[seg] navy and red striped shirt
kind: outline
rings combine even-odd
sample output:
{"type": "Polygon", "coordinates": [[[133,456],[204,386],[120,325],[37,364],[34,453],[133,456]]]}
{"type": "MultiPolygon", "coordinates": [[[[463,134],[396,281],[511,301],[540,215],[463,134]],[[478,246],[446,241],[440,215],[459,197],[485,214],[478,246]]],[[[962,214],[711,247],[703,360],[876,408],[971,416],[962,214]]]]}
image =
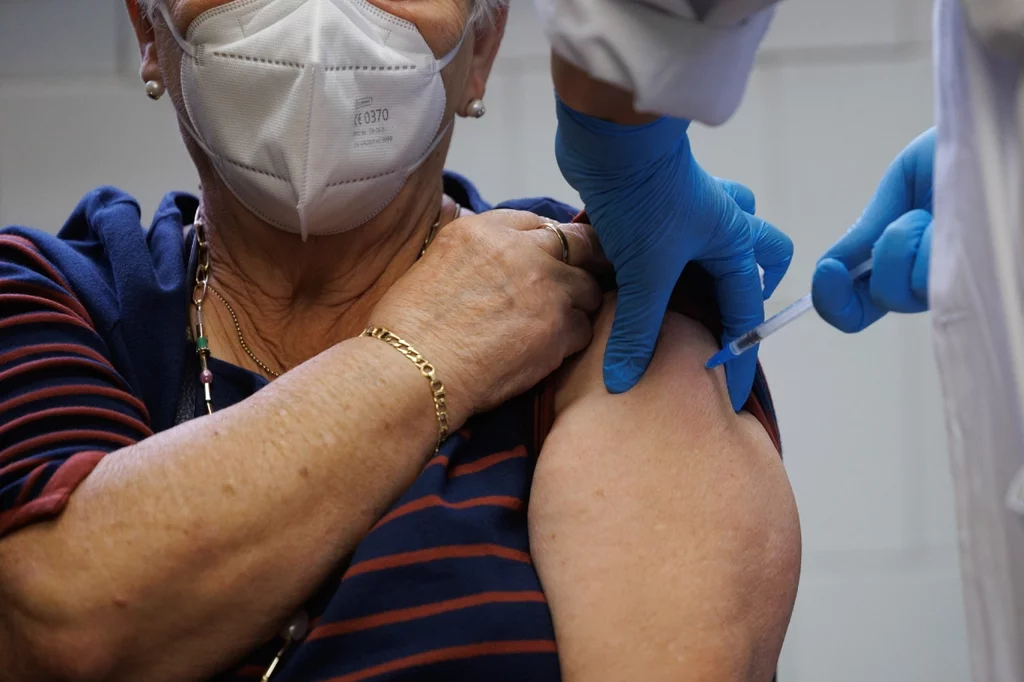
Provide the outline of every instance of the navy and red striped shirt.
{"type": "MultiPolygon", "coordinates": [[[[170,193],[159,207],[150,230],[142,229],[137,202],[114,188],[102,188],[86,196],[57,236],[17,227],[0,230],[0,536],[59,514],[75,488],[105,455],[175,425],[184,404],[192,407],[184,417],[200,417],[203,403],[194,396],[194,348],[186,338],[191,275],[190,244],[183,233],[198,208],[194,196],[170,193]]],[[[309,635],[291,651],[273,678],[282,682],[317,680],[558,680],[560,676],[551,615],[530,556],[526,511],[536,458],[552,418],[550,391],[539,387],[491,412],[476,416],[449,438],[412,485],[308,604],[315,621],[309,635]]],[[[214,406],[220,410],[247,398],[267,383],[262,376],[214,359],[214,406]]],[[[672,305],[718,331],[717,314],[707,278],[688,269],[672,305]]],[[[281,644],[274,640],[253,653],[217,680],[259,680],[281,644]]],[[[477,213],[490,208],[467,180],[448,173],[445,192],[477,213]]],[[[533,199],[501,204],[567,222],[576,212],[553,200],[533,199]]],[[[760,373],[749,407],[779,444],[770,398],[760,373]]]]}

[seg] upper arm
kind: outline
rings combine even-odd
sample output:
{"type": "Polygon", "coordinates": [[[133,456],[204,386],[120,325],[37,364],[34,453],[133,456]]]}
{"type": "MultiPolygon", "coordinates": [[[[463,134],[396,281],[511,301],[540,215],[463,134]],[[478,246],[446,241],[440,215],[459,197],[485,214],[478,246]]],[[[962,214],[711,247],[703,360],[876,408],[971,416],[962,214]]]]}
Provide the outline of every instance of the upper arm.
{"type": "Polygon", "coordinates": [[[0,233],[0,499],[0,666],[18,679],[48,679],[56,654],[71,655],[57,647],[47,606],[24,589],[41,575],[40,558],[28,550],[40,537],[24,527],[54,518],[64,509],[71,494],[106,454],[150,436],[147,411],[114,367],[106,347],[85,307],[59,272],[27,238],[0,233]]]}
{"type": "Polygon", "coordinates": [[[770,680],[774,671],[794,600],[800,560],[799,526],[793,497],[777,451],[756,419],[731,410],[722,372],[704,371],[703,363],[717,348],[711,335],[697,323],[672,312],[666,317],[656,354],[643,380],[627,394],[611,395],[603,387],[601,364],[614,310],[613,298],[601,313],[590,348],[564,371],[557,401],[555,423],[540,455],[529,506],[531,549],[552,610],[564,676],[569,682],[630,679],[657,680],[770,680]]]}
{"type": "Polygon", "coordinates": [[[151,434],[146,411],[107,357],[107,350],[88,313],[65,280],[28,239],[0,233],[0,429],[0,536],[37,520],[54,516],[62,509],[70,493],[106,453],[131,444],[151,434]]]}

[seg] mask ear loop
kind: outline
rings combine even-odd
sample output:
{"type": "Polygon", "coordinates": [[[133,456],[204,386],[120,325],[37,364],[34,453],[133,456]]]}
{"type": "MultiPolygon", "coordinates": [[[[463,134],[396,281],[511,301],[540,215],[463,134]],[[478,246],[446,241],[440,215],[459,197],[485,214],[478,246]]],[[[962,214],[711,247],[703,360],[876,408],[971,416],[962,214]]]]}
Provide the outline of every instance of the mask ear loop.
{"type": "MultiPolygon", "coordinates": [[[[444,138],[453,127],[454,121],[453,119],[437,132],[433,141],[424,153],[407,169],[410,174],[416,171],[436,149],[444,138]]],[[[469,26],[463,34],[458,43],[451,51],[436,61],[438,74],[454,60],[463,47],[467,35],[469,30],[469,26]]]]}
{"type": "MultiPolygon", "coordinates": [[[[438,132],[434,140],[428,149],[410,169],[413,173],[435,150],[440,142],[453,126],[453,121],[449,121],[449,123],[440,130],[438,132]]],[[[469,30],[468,26],[467,29],[463,34],[458,43],[452,50],[440,59],[436,61],[438,74],[452,62],[457,57],[463,46],[469,30]]]]}
{"type": "Polygon", "coordinates": [[[448,53],[436,61],[438,72],[447,67],[457,56],[464,44],[469,28],[464,32],[457,45],[448,53]]]}
{"type": "MultiPolygon", "coordinates": [[[[181,35],[173,21],[166,4],[166,0],[158,0],[157,4],[160,12],[173,38],[183,52],[191,59],[196,60],[198,51],[181,35]]],[[[186,115],[177,114],[177,117],[189,135],[211,160],[221,160],[220,155],[216,154],[205,142],[189,120],[186,103],[186,115]]]]}
{"type": "MultiPolygon", "coordinates": [[[[453,127],[454,123],[454,119],[447,123],[444,127],[440,128],[429,146],[419,158],[405,170],[409,176],[418,170],[422,165],[434,152],[448,133],[453,127]]],[[[436,73],[439,77],[441,71],[450,64],[458,54],[463,46],[466,34],[464,33],[458,44],[450,52],[440,59],[435,61],[438,67],[436,73]]],[[[398,192],[380,206],[367,222],[377,215],[389,204],[393,201],[398,192]]]]}
{"type": "MultiPolygon", "coordinates": [[[[432,143],[420,158],[412,165],[408,169],[409,173],[415,172],[436,149],[441,141],[453,126],[454,121],[448,121],[450,122],[438,131],[432,143]]],[[[438,74],[452,62],[463,47],[468,30],[463,34],[458,43],[452,50],[440,59],[436,60],[438,74]]]]}
{"type": "Polygon", "coordinates": [[[163,18],[172,36],[181,49],[192,58],[196,59],[196,51],[179,32],[172,18],[166,5],[166,0],[158,0],[157,4],[163,18]]]}
{"type": "MultiPolygon", "coordinates": [[[[185,100],[185,114],[177,113],[177,107],[175,107],[177,118],[188,134],[213,163],[215,167],[219,164],[226,163],[223,157],[208,146],[190,121],[187,109],[187,99],[182,93],[185,100]]],[[[160,11],[174,39],[182,50],[190,59],[197,60],[198,51],[183,38],[174,23],[165,4],[165,0],[157,0],[160,11]]],[[[279,224],[252,207],[245,201],[241,201],[251,212],[264,220],[281,228],[286,229],[283,225],[279,224]]]]}

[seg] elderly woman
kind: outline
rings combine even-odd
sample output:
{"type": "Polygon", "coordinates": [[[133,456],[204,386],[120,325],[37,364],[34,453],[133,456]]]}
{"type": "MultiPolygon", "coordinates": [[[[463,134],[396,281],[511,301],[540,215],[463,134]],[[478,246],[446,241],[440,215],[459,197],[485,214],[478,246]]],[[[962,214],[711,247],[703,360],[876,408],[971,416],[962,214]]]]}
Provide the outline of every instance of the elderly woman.
{"type": "Polygon", "coordinates": [[[595,283],[605,264],[588,226],[569,223],[574,212],[550,200],[519,200],[491,209],[466,180],[442,171],[455,115],[482,115],[485,84],[505,25],[501,4],[479,0],[167,0],[127,0],[142,51],[146,94],[169,94],[202,182],[201,197],[170,193],[144,232],[136,202],[111,187],[87,195],[57,237],[19,227],[0,232],[0,665],[5,680],[558,680],[768,680],[772,676],[792,607],[799,563],[798,525],[762,380],[740,415],[731,409],[722,372],[705,372],[701,362],[715,350],[716,314],[698,272],[684,279],[665,325],[650,370],[634,391],[613,397],[602,386],[601,360],[616,302],[595,283]]]}

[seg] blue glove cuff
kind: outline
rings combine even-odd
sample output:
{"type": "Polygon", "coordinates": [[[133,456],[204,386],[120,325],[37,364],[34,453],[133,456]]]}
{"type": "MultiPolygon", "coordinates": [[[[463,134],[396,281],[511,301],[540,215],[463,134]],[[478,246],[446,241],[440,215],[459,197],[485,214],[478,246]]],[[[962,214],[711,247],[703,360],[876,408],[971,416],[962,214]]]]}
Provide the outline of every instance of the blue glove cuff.
{"type": "Polygon", "coordinates": [[[611,164],[620,169],[635,166],[646,167],[654,161],[674,151],[679,143],[687,140],[688,120],[664,117],[647,124],[636,126],[628,126],[600,119],[577,111],[569,107],[556,94],[556,111],[559,125],[558,131],[562,144],[576,154],[584,155],[588,161],[602,165],[611,164]]]}

